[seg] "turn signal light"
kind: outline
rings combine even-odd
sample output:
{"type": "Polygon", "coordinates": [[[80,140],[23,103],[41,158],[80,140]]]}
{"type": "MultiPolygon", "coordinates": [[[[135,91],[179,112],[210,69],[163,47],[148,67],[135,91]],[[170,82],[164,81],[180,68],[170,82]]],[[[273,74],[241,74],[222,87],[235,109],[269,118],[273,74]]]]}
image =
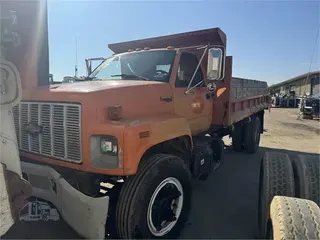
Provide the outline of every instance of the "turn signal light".
{"type": "Polygon", "coordinates": [[[108,118],[113,121],[118,121],[122,119],[122,106],[118,105],[114,105],[116,106],[112,106],[108,107],[108,118]]]}

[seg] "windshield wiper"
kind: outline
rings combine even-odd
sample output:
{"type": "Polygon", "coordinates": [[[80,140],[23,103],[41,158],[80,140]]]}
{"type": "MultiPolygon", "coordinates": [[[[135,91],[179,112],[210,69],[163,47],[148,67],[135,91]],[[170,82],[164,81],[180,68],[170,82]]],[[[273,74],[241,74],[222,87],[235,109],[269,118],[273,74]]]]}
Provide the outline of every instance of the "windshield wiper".
{"type": "Polygon", "coordinates": [[[111,77],[117,77],[132,78],[137,78],[142,80],[146,80],[148,81],[150,80],[144,77],[133,74],[119,74],[117,75],[111,75],[111,77]]]}

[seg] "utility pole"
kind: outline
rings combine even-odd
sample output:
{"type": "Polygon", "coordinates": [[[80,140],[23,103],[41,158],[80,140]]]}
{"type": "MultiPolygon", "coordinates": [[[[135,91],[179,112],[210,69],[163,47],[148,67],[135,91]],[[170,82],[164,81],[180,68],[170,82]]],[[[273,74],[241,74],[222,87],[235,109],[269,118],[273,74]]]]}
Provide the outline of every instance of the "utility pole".
{"type": "MultiPolygon", "coordinates": [[[[312,53],[310,62],[309,66],[308,75],[307,73],[307,78],[305,80],[304,90],[304,94],[306,94],[306,91],[307,85],[309,81],[310,73],[313,60],[316,48],[319,35],[320,27],[319,25],[317,32],[316,38],[315,39],[315,43],[312,53]]],[[[310,85],[311,87],[311,83],[310,81],[310,85]]],[[[311,95],[311,90],[310,93],[311,95]]]]}
{"type": "Polygon", "coordinates": [[[75,39],[75,49],[76,47],[75,51],[76,49],[75,56],[75,76],[74,74],[75,80],[78,76],[78,71],[77,62],[78,64],[77,59],[78,61],[77,56],[78,58],[77,53],[77,36],[75,39]]]}

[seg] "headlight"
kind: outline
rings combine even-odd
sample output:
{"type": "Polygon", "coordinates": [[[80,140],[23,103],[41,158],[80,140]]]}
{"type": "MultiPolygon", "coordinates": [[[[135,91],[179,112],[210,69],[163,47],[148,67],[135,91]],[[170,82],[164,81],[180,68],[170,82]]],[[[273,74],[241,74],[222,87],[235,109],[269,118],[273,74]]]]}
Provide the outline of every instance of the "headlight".
{"type": "Polygon", "coordinates": [[[93,166],[97,168],[105,168],[114,169],[119,168],[118,147],[118,143],[117,139],[113,136],[105,135],[101,136],[91,136],[91,161],[93,166]]]}

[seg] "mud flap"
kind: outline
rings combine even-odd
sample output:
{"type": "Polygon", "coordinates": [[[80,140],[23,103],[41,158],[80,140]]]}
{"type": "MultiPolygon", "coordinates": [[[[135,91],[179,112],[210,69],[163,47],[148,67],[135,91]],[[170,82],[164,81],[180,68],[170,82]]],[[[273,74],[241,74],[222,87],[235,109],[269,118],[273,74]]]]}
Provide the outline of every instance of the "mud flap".
{"type": "Polygon", "coordinates": [[[92,239],[105,239],[105,229],[109,204],[109,198],[108,196],[96,198],[90,197],[82,193],[73,187],[57,172],[53,169],[47,166],[40,165],[22,162],[22,172],[28,175],[28,179],[32,186],[32,196],[46,200],[52,203],[58,210],[64,220],[80,235],[85,238],[92,239]]]}

